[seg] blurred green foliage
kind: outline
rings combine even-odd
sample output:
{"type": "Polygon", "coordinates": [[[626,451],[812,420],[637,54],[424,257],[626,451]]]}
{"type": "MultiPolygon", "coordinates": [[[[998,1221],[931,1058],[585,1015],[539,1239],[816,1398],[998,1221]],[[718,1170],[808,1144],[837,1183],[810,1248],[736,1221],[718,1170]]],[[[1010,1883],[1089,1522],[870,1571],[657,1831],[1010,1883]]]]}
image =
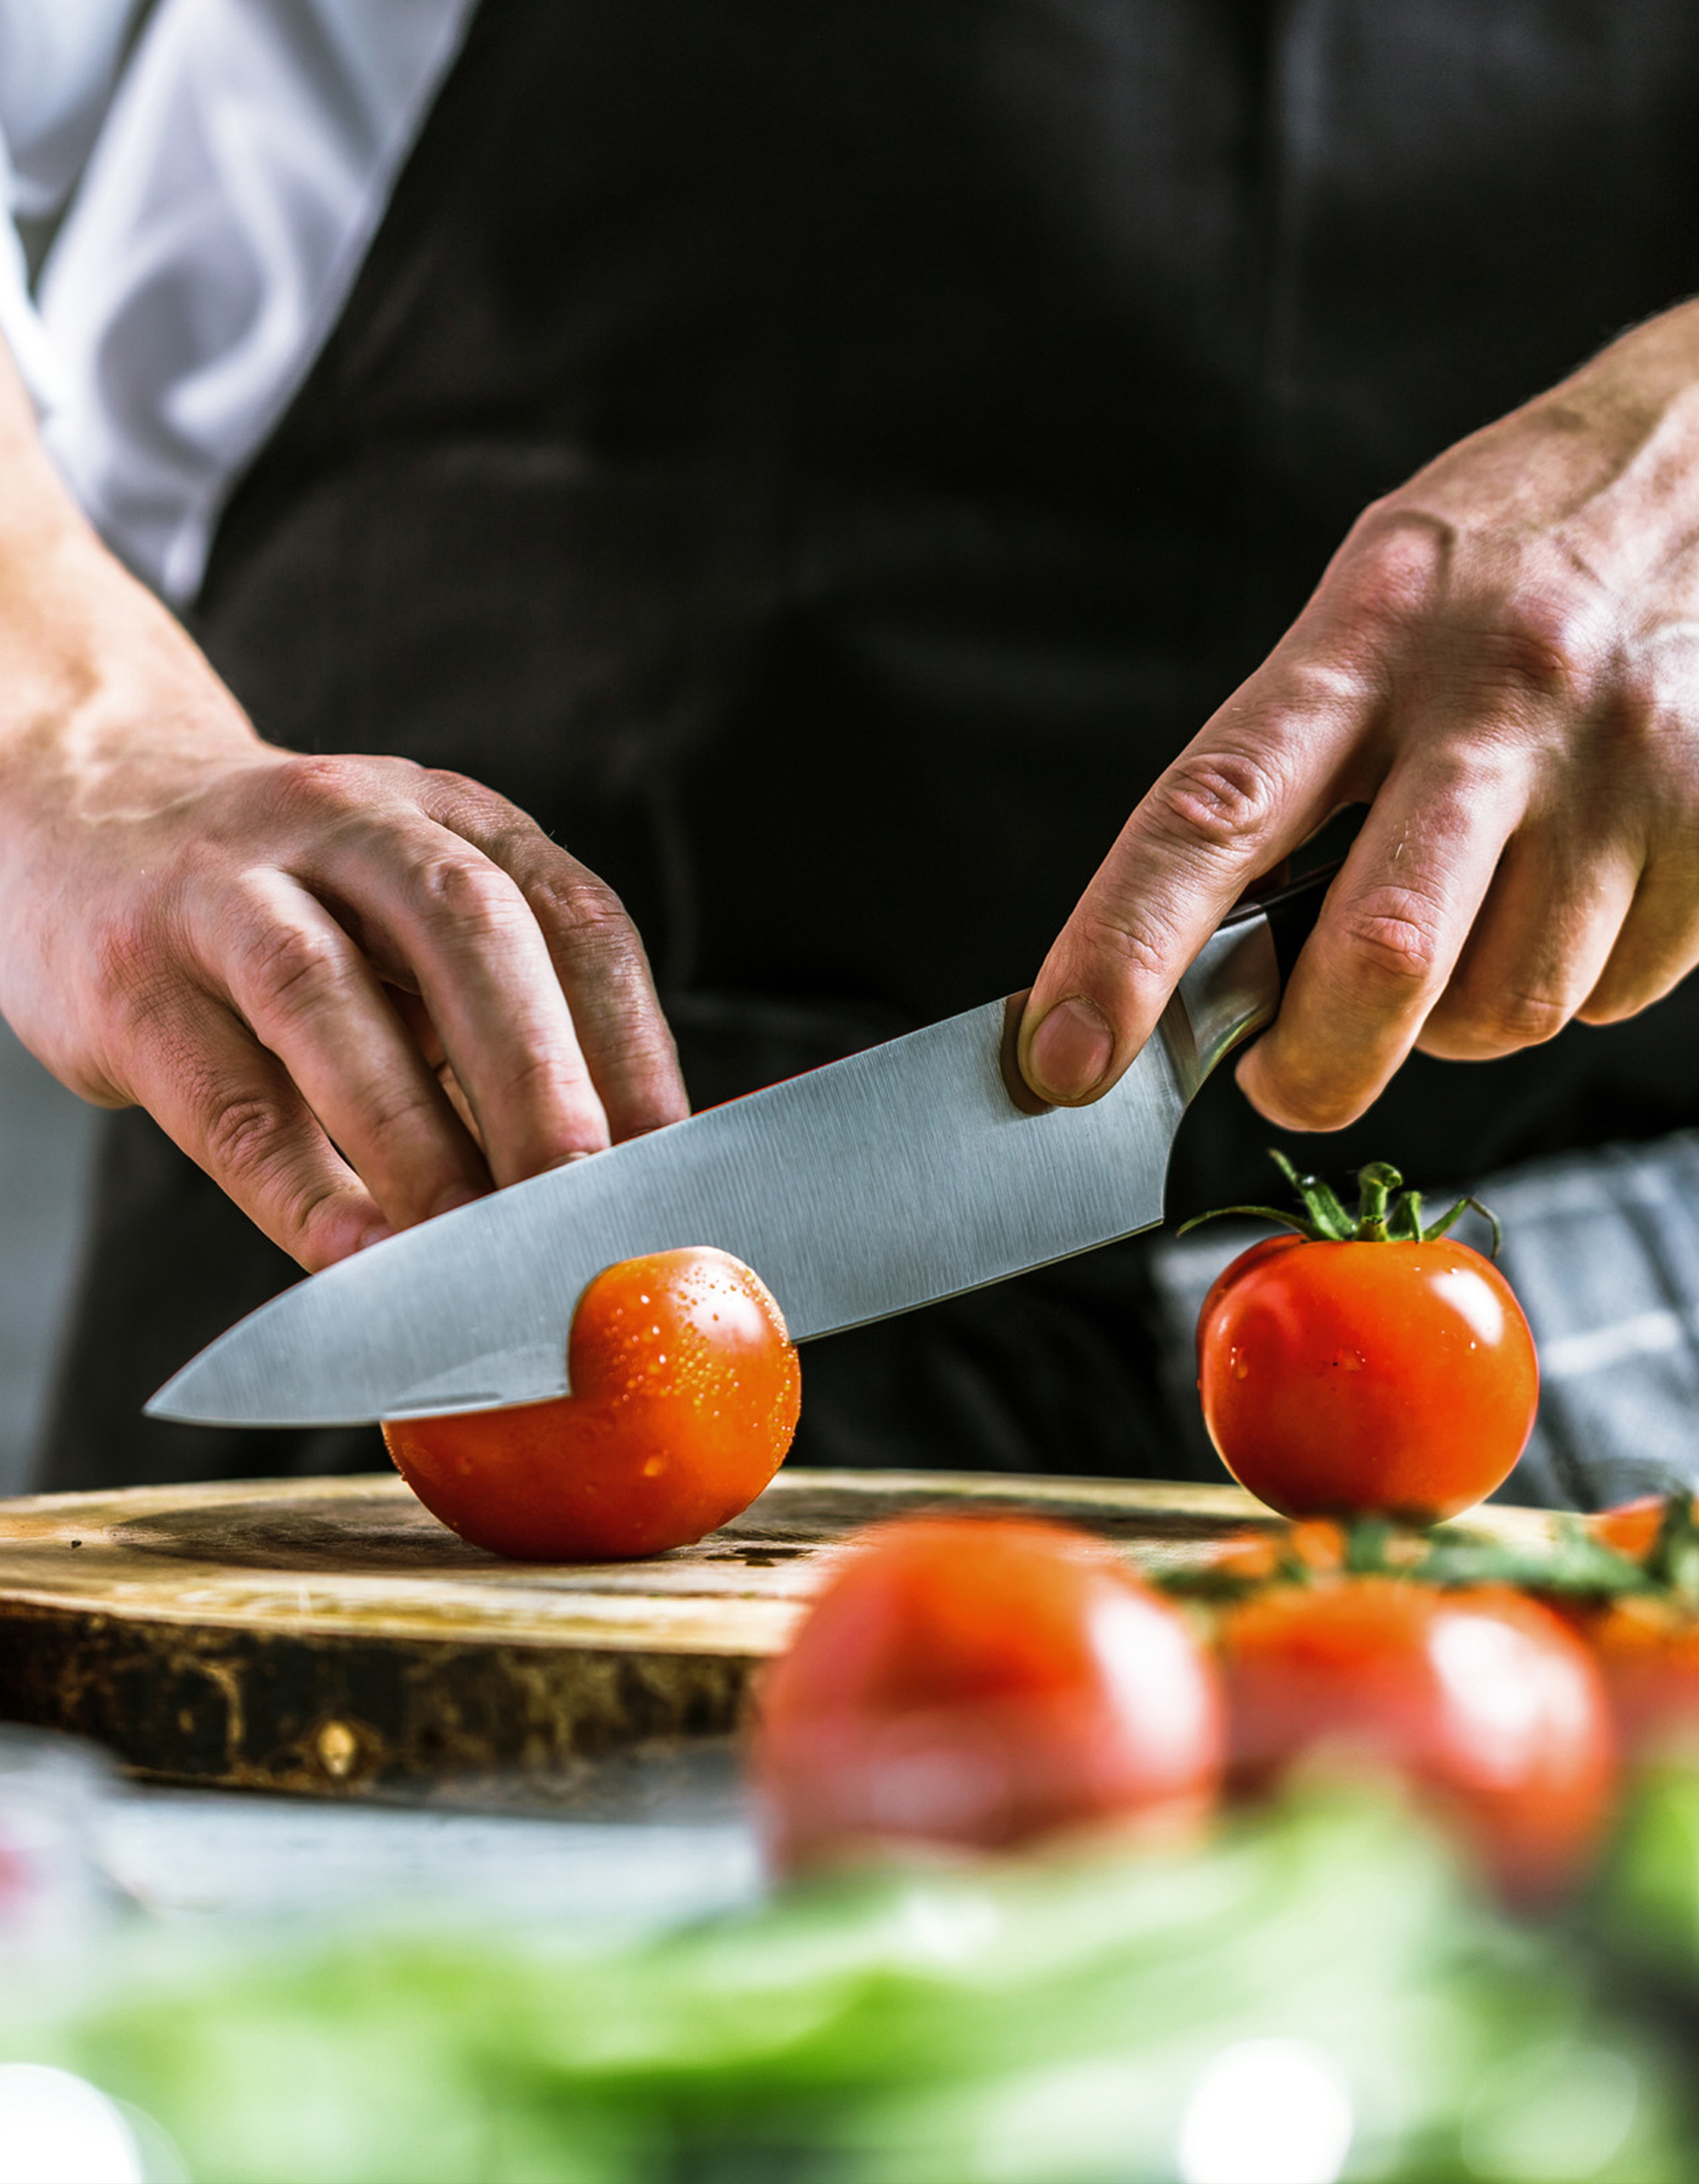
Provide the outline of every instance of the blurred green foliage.
{"type": "MultiPolygon", "coordinates": [[[[1220,2168],[1235,2131],[1267,2175],[1504,2184],[1677,2184],[1699,2169],[1684,2140],[1676,2068],[1659,2035],[1598,1996],[1592,1959],[1575,1936],[1509,1926],[1480,1903],[1429,1836],[1390,1800],[1317,1790],[1192,1850],[1096,1852],[838,1880],[641,1943],[595,1947],[560,1936],[345,1922],[338,1931],[228,1939],[160,1928],[134,1931],[79,1997],[8,1996],[0,2053],[70,2068],[158,2119],[206,2184],[1255,2184],[1220,2168]],[[1331,2100],[1349,2125],[1343,2168],[1325,2152],[1331,2100]],[[1259,2111],[1244,2090],[1271,2078],[1283,2092],[1259,2111]],[[1231,2112],[1206,2112],[1214,2084],[1231,2112]]],[[[1630,1830],[1613,1900],[1680,1929],[1699,1972],[1699,1786],[1688,1783],[1676,1856],[1656,1811],[1630,1830]]]]}

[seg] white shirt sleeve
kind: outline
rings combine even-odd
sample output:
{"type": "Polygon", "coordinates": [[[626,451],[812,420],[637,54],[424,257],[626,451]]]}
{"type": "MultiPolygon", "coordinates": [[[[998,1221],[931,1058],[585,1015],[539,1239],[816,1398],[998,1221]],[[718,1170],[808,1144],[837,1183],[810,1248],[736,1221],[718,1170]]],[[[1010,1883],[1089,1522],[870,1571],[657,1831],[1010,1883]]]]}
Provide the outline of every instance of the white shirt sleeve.
{"type": "Polygon", "coordinates": [[[101,125],[136,0],[0,0],[0,331],[40,412],[63,397],[65,381],[30,296],[23,250],[13,221],[20,215],[39,218],[57,211],[69,194],[101,125]]]}
{"type": "Polygon", "coordinates": [[[422,119],[457,49],[475,0],[160,0],[133,55],[40,283],[43,317],[65,377],[65,391],[44,428],[47,446],[87,512],[128,565],[176,603],[198,590],[212,535],[230,487],[273,429],[336,322],[422,119]]]}

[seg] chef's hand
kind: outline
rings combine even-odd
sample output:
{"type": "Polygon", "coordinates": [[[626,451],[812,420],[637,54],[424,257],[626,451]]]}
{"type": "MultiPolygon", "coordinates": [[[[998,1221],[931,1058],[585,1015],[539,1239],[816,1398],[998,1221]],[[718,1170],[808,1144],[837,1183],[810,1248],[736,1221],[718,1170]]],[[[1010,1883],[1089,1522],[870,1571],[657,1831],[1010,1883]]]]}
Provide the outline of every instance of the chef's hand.
{"type": "Polygon", "coordinates": [[[263,743],[177,624],[99,547],[42,458],[28,407],[0,348],[0,1008],[34,1053],[79,1095],[103,1106],[143,1105],[273,1240],[311,1269],[481,1193],[683,1116],[687,1100],[640,940],[612,892],[507,801],[473,782],[391,758],[298,757],[263,743]]]}
{"type": "Polygon", "coordinates": [[[1699,961],[1699,305],[1685,305],[1630,334],[1557,389],[1454,447],[1359,519],[1296,624],[1261,668],[1228,700],[1137,808],[1044,963],[1022,1021],[1020,1063],[1033,1089],[1059,1103],[1086,1102],[1112,1085],[1151,1034],[1180,972],[1235,899],[1345,804],[1368,804],[1370,812],[1290,981],[1276,1024],[1240,1061],[1239,1083],[1269,1120],[1297,1130],[1342,1127],[1373,1100],[1413,1046],[1443,1058],[1485,1059],[1548,1038],[1574,1017],[1597,1025],[1628,1016],[1661,996],[1699,961]]]}

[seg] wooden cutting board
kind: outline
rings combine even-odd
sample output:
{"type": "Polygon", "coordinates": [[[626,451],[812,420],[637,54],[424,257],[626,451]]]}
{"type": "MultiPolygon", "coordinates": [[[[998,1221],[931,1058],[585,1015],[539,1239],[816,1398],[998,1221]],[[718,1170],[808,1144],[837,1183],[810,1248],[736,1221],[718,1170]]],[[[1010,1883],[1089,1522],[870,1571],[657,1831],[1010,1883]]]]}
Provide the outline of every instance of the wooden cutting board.
{"type": "MultiPolygon", "coordinates": [[[[575,1566],[503,1563],[448,1533],[393,1476],[171,1486],[0,1502],[0,1717],[96,1739],[138,1775],[159,1780],[324,1795],[593,1808],[612,1756],[679,1754],[736,1728],[761,1661],[783,1648],[845,1536],[882,1518],[924,1508],[1013,1508],[1046,1513],[1111,1538],[1143,1568],[1194,1559],[1226,1532],[1274,1521],[1235,1487],[969,1475],[801,1471],[782,1474],[740,1519],[694,1546],[642,1563],[575,1566]]],[[[1545,1526],[1537,1513],[1497,1508],[1470,1520],[1519,1535],[1545,1526]]]]}

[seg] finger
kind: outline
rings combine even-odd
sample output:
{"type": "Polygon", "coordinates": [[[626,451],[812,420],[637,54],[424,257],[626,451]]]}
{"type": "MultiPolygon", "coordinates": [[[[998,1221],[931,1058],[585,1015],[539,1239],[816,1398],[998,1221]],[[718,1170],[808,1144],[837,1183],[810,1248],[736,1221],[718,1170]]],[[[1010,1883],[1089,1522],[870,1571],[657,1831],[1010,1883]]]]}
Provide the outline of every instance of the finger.
{"type": "Polygon", "coordinates": [[[1380,703],[1378,692],[1360,677],[1319,664],[1290,641],[1212,721],[1143,799],[1042,965],[1021,1027],[1020,1066],[1033,1090],[1058,1105],[1097,1098],[1114,1083],[1151,1034],[1180,975],[1247,886],[1306,839],[1342,799],[1347,769],[1361,764],[1360,750],[1380,703]]]}
{"type": "Polygon", "coordinates": [[[446,1054],[446,1050],[421,997],[409,990],[386,985],[385,991],[442,1088],[455,1112],[482,1152],[478,1123],[446,1054]]]}
{"type": "Polygon", "coordinates": [[[345,830],[320,845],[304,875],[352,912],[363,945],[391,982],[415,984],[476,1120],[490,1170],[499,1185],[519,1181],[610,1143],[608,1124],[578,1043],[571,1014],[536,919],[514,880],[465,838],[424,817],[384,813],[380,828],[345,830]]]}
{"type": "Polygon", "coordinates": [[[360,1180],[337,1153],[283,1066],[228,1009],[207,996],[153,1026],[154,1034],[132,1089],[180,1148],[203,1168],[266,1234],[310,1272],[328,1266],[391,1233],[390,1225],[360,1180]]]}
{"type": "Polygon", "coordinates": [[[612,1139],[618,1142],[682,1118],[690,1109],[672,1037],[661,1007],[641,939],[615,893],[513,806],[455,775],[432,776],[426,805],[440,822],[464,836],[510,875],[525,897],[542,930],[612,1139]]]}
{"type": "Polygon", "coordinates": [[[1690,826],[1648,864],[1609,956],[1576,1014],[1581,1021],[1598,1025],[1625,1019],[1660,999],[1699,965],[1699,832],[1690,826]]]}
{"type": "Polygon", "coordinates": [[[1487,1060],[1551,1039],[1576,1015],[1603,972],[1633,901],[1639,876],[1639,859],[1603,841],[1582,845],[1539,829],[1525,828],[1509,841],[1446,990],[1430,1013],[1416,1043],[1424,1052],[1446,1060],[1487,1060]]]}
{"type": "Polygon", "coordinates": [[[489,1187],[490,1171],[361,951],[321,903],[281,872],[252,874],[217,921],[216,941],[204,970],[222,979],[225,991],[258,1040],[282,1062],[313,1112],[396,1228],[409,1226],[482,1194],[489,1187]]]}
{"type": "Polygon", "coordinates": [[[1378,794],[1287,985],[1275,1024],[1240,1062],[1238,1083],[1259,1110],[1279,1126],[1310,1131],[1342,1127],[1371,1103],[1408,1053],[1447,985],[1505,846],[1527,806],[1526,765],[1507,744],[1473,729],[1467,750],[1413,738],[1419,753],[1395,769],[1378,794]]]}

